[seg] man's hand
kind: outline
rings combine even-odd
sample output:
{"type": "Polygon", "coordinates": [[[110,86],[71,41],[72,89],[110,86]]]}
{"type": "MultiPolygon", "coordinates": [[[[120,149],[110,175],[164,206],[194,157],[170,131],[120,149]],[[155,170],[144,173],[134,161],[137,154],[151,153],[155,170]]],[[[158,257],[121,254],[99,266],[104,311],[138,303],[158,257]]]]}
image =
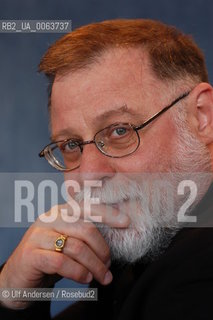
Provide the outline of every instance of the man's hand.
{"type": "MultiPolygon", "coordinates": [[[[64,220],[61,214],[61,209],[67,208],[67,205],[61,205],[53,208],[57,211],[57,217],[54,222],[48,223],[40,221],[50,215],[50,212],[42,215],[28,230],[20,243],[8,260],[3,269],[0,275],[0,288],[16,288],[47,287],[52,285],[61,277],[68,278],[81,283],[88,283],[94,278],[102,284],[107,286],[112,280],[112,275],[109,270],[110,264],[110,251],[108,246],[101,234],[92,221],[85,221],[83,215],[75,223],[69,223],[64,220]],[[55,240],[62,234],[68,236],[62,252],[55,251],[55,240]]],[[[101,216],[103,223],[111,227],[118,228],[126,228],[129,224],[129,218],[125,215],[118,214],[118,211],[111,206],[109,211],[105,205],[94,206],[93,214],[101,216]]],[[[26,307],[28,302],[3,301],[3,304],[8,307],[15,308],[26,307]]]]}

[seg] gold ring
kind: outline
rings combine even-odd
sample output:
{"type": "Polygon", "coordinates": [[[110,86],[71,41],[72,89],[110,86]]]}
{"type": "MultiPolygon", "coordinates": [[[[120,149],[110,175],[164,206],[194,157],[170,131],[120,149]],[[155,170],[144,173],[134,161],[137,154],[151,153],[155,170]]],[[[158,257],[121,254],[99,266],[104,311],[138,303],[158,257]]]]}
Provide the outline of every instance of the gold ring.
{"type": "Polygon", "coordinates": [[[66,235],[61,235],[56,239],[55,244],[55,251],[60,252],[62,252],[63,248],[64,248],[67,237],[66,235]]]}

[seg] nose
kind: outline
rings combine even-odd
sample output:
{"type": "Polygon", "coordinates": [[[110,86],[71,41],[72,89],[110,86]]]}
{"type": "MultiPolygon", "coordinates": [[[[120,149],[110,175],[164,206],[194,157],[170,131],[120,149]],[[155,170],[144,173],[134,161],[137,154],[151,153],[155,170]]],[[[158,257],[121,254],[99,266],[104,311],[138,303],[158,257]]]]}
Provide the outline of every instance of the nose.
{"type": "Polygon", "coordinates": [[[103,154],[98,150],[94,143],[92,143],[84,146],[83,151],[81,157],[81,161],[80,166],[77,170],[78,173],[82,174],[82,178],[83,177],[89,180],[101,180],[113,177],[115,175],[116,171],[113,165],[114,159],[103,154]]]}

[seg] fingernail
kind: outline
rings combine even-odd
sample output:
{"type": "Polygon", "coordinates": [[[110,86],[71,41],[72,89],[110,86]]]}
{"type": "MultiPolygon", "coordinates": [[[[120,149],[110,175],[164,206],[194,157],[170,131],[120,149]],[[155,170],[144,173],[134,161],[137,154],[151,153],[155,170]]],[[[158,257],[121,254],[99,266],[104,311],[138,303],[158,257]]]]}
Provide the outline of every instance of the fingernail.
{"type": "Polygon", "coordinates": [[[92,281],[93,277],[94,276],[90,273],[89,272],[86,278],[86,282],[88,282],[88,283],[92,281]]]}
{"type": "Polygon", "coordinates": [[[127,224],[129,221],[129,217],[126,215],[122,214],[121,216],[120,214],[119,221],[121,224],[127,224]]]}
{"type": "Polygon", "coordinates": [[[113,276],[112,278],[112,274],[109,270],[105,275],[104,280],[104,284],[109,284],[112,280],[113,276]]]}

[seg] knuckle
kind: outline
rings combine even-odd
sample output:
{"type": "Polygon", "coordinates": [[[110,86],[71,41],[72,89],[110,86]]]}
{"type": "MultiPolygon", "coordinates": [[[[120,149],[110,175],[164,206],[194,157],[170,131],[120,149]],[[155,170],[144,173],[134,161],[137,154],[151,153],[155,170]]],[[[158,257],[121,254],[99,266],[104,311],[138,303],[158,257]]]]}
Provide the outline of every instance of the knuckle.
{"type": "Polygon", "coordinates": [[[38,226],[42,224],[42,220],[43,222],[47,214],[46,212],[41,214],[37,217],[37,218],[34,225],[38,225],[38,226]]]}
{"type": "Polygon", "coordinates": [[[85,248],[85,244],[81,241],[77,239],[72,239],[72,241],[70,247],[72,249],[70,249],[73,256],[77,257],[79,256],[84,252],[85,248]]]}
{"type": "Polygon", "coordinates": [[[28,236],[27,234],[28,238],[27,236],[28,239],[27,239],[29,243],[29,240],[32,240],[39,239],[40,235],[41,232],[39,227],[35,225],[34,226],[33,225],[29,231],[28,236]]]}
{"type": "Polygon", "coordinates": [[[88,270],[82,266],[80,264],[75,273],[75,280],[79,282],[85,282],[85,280],[88,274],[88,270]]]}
{"type": "Polygon", "coordinates": [[[89,222],[85,222],[85,230],[88,238],[89,237],[93,237],[95,233],[95,229],[96,229],[93,224],[89,222]]]}
{"type": "Polygon", "coordinates": [[[58,270],[62,269],[62,267],[64,264],[64,255],[62,254],[58,254],[54,256],[54,261],[49,261],[53,263],[50,264],[54,266],[53,267],[55,274],[58,270]]]}
{"type": "Polygon", "coordinates": [[[30,243],[31,242],[24,243],[20,244],[17,248],[15,252],[17,257],[22,263],[26,263],[26,262],[31,260],[34,254],[34,252],[33,248],[30,243]]]}
{"type": "Polygon", "coordinates": [[[41,254],[40,252],[36,252],[33,257],[34,259],[33,258],[33,263],[34,267],[40,270],[42,270],[46,267],[48,263],[47,262],[47,258],[46,256],[41,254]]]}
{"type": "Polygon", "coordinates": [[[34,266],[39,270],[45,271],[49,273],[55,273],[62,268],[64,261],[64,256],[59,254],[57,255],[50,255],[37,252],[38,253],[34,255],[34,266]]]}
{"type": "Polygon", "coordinates": [[[44,226],[44,224],[47,228],[50,224],[51,226],[56,220],[60,219],[60,214],[59,207],[60,206],[56,205],[52,207],[51,206],[50,210],[39,215],[37,219],[36,220],[35,224],[39,226],[44,226]]]}

